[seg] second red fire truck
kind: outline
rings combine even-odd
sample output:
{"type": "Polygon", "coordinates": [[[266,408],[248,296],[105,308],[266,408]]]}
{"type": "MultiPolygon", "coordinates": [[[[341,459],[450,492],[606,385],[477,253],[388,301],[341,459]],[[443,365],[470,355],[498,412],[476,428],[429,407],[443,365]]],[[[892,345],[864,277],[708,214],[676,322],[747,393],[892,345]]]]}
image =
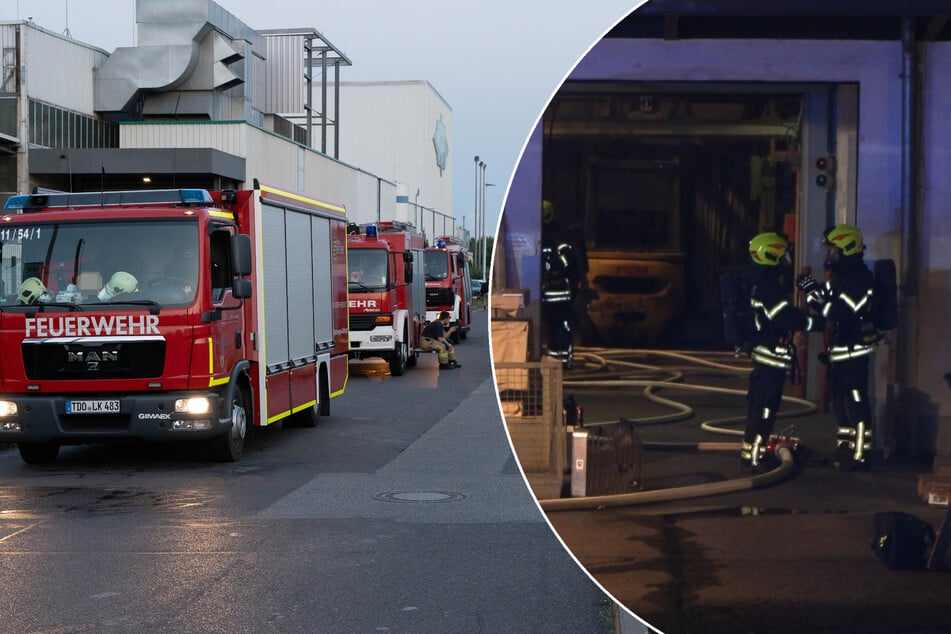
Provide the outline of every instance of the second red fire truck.
{"type": "Polygon", "coordinates": [[[426,293],[423,269],[424,237],[410,225],[394,221],[361,226],[350,225],[348,241],[350,357],[357,359],[381,357],[387,361],[392,376],[403,375],[407,366],[416,366],[420,339],[426,316],[426,293]]]}

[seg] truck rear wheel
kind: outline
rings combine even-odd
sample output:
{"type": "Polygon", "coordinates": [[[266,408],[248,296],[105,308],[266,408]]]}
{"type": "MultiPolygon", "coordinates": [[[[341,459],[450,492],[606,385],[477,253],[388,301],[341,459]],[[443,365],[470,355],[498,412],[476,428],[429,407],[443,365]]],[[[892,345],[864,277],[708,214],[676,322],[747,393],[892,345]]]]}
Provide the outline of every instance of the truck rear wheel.
{"type": "Polygon", "coordinates": [[[392,376],[402,376],[405,372],[407,364],[408,352],[408,344],[405,335],[403,341],[398,344],[396,349],[388,361],[390,372],[392,376]]]}
{"type": "Polygon", "coordinates": [[[59,443],[52,442],[44,443],[26,443],[20,442],[18,446],[21,459],[28,464],[44,464],[53,462],[57,458],[60,448],[59,443]]]}
{"type": "Polygon", "coordinates": [[[240,387],[236,387],[232,398],[231,419],[232,424],[226,433],[211,439],[211,450],[213,458],[220,462],[237,462],[242,457],[245,438],[247,434],[249,420],[244,391],[240,387]]]}

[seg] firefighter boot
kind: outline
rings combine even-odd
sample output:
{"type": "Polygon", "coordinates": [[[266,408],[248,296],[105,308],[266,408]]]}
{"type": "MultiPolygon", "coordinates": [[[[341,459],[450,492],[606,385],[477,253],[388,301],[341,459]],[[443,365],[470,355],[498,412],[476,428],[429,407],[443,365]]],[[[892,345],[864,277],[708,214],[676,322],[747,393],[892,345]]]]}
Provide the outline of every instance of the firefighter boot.
{"type": "Polygon", "coordinates": [[[832,461],[833,470],[846,472],[849,471],[867,471],[869,467],[866,457],[859,460],[854,457],[854,451],[849,444],[841,441],[833,452],[832,461]]]}
{"type": "Polygon", "coordinates": [[[745,439],[742,442],[740,455],[741,459],[740,466],[742,472],[751,472],[755,475],[767,470],[765,463],[764,465],[765,453],[765,446],[762,436],[758,434],[753,437],[752,442],[745,439]]]}

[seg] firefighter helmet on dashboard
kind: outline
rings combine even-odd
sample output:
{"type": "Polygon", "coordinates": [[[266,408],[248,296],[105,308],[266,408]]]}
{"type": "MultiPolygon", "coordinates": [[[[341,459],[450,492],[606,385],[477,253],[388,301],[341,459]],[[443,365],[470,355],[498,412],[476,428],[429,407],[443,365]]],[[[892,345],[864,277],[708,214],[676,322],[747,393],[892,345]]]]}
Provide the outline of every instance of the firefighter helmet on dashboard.
{"type": "Polygon", "coordinates": [[[24,280],[20,286],[17,297],[21,304],[30,305],[35,304],[47,290],[42,281],[36,277],[31,277],[24,280]]]}
{"type": "Polygon", "coordinates": [[[862,235],[859,229],[852,225],[840,224],[828,229],[823,236],[823,240],[826,245],[837,248],[843,255],[848,256],[860,253],[864,251],[864,244],[862,235]]]}
{"type": "Polygon", "coordinates": [[[789,243],[786,238],[775,232],[765,232],[757,235],[750,241],[749,248],[751,259],[756,264],[764,266],[778,266],[782,260],[789,252],[789,243]]]}
{"type": "Polygon", "coordinates": [[[124,293],[131,293],[137,290],[138,283],[136,277],[129,273],[124,271],[116,271],[112,276],[99,294],[99,299],[104,301],[124,293]]]}

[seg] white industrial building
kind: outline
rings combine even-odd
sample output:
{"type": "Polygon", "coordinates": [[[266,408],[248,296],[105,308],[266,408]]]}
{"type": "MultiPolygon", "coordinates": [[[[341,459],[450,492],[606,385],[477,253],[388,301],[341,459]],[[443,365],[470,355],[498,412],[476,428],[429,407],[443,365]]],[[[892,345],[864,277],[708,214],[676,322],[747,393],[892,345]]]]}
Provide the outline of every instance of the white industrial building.
{"type": "Polygon", "coordinates": [[[449,105],[428,81],[395,81],[391,82],[341,82],[339,93],[340,111],[345,113],[336,126],[341,138],[340,159],[378,174],[386,174],[407,187],[406,194],[417,224],[430,228],[435,221],[435,232],[440,235],[451,234],[451,227],[441,225],[436,210],[452,208],[452,164],[449,160],[452,144],[452,111],[449,105]],[[419,139],[427,139],[429,143],[420,143],[419,139]]]}
{"type": "Polygon", "coordinates": [[[451,205],[451,109],[427,82],[404,82],[399,100],[389,95],[378,110],[361,106],[374,98],[359,95],[393,90],[393,84],[361,84],[342,87],[339,74],[352,62],[320,32],[310,28],[256,31],[211,0],[136,0],[137,46],[107,51],[52,32],[32,22],[0,22],[0,42],[3,48],[3,74],[0,89],[0,198],[37,188],[77,191],[180,187],[249,188],[255,180],[347,207],[351,221],[361,223],[391,218],[420,223],[428,237],[456,232],[451,205]],[[372,144],[371,130],[390,129],[385,143],[372,144]],[[417,203],[426,213],[414,212],[417,203]]]}

